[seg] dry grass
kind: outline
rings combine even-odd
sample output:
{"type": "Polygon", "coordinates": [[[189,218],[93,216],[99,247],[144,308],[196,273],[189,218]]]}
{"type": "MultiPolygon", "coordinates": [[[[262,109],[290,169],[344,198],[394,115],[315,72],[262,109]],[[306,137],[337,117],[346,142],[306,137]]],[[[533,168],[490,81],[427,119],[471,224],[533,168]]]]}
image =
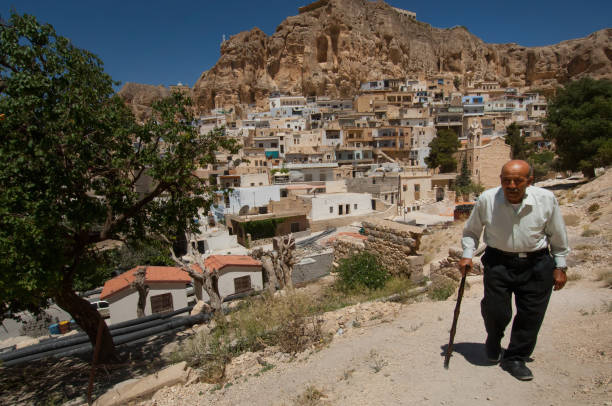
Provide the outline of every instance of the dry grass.
{"type": "Polygon", "coordinates": [[[567,280],[570,281],[577,281],[582,279],[584,277],[578,272],[573,272],[571,271],[567,273],[567,280]]]}
{"type": "Polygon", "coordinates": [[[597,281],[603,281],[606,288],[612,288],[612,270],[603,270],[605,271],[600,271],[597,276],[597,281]]]}
{"type": "Polygon", "coordinates": [[[371,369],[376,373],[380,372],[384,367],[388,365],[388,363],[376,350],[372,349],[368,355],[368,364],[371,369]]]}
{"type": "Polygon", "coordinates": [[[582,233],[581,234],[582,237],[591,237],[599,235],[601,233],[599,230],[591,229],[587,226],[585,226],[582,233]]]}
{"type": "Polygon", "coordinates": [[[201,332],[185,342],[170,358],[175,362],[186,360],[190,366],[200,368],[202,381],[213,383],[225,382],[225,366],[235,357],[248,351],[257,352],[269,346],[278,346],[280,351],[290,354],[296,354],[312,346],[319,348],[330,341],[331,337],[322,333],[322,321],[319,316],[323,313],[359,303],[399,294],[400,301],[410,299],[410,290],[415,286],[407,278],[392,277],[381,289],[363,289],[346,293],[339,290],[333,286],[323,289],[319,295],[311,295],[292,290],[276,296],[267,294],[245,300],[236,310],[224,317],[216,317],[212,324],[212,330],[201,332]]]}
{"type": "Polygon", "coordinates": [[[600,205],[597,203],[593,203],[588,207],[587,211],[592,214],[600,209],[600,205]]]}
{"type": "Polygon", "coordinates": [[[325,396],[323,392],[313,385],[309,385],[300,395],[298,395],[293,405],[300,406],[314,406],[322,404],[322,400],[325,396]]]}

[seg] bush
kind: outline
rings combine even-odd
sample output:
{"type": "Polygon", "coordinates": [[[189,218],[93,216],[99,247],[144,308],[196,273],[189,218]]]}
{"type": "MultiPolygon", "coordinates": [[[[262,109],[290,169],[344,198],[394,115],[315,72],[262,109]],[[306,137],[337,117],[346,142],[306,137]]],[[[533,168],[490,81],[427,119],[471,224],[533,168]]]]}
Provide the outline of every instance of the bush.
{"type": "Polygon", "coordinates": [[[445,277],[437,277],[432,279],[432,283],[429,288],[428,295],[431,299],[440,301],[445,300],[453,294],[457,286],[457,285],[452,279],[445,277]]]}
{"type": "Polygon", "coordinates": [[[384,287],[385,283],[390,277],[388,270],[381,264],[377,256],[367,252],[363,252],[341,260],[338,269],[338,277],[337,286],[339,290],[346,292],[360,288],[377,289],[384,287]]]}
{"type": "Polygon", "coordinates": [[[598,203],[594,203],[587,208],[589,209],[587,209],[589,213],[593,213],[600,209],[600,205],[598,203]]]}

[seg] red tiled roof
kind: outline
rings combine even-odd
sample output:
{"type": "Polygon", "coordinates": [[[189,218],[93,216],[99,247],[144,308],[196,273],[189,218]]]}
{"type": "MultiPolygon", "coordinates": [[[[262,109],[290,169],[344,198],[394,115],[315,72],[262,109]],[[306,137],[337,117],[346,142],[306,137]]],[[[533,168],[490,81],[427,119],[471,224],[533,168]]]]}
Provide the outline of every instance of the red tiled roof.
{"type": "Polygon", "coordinates": [[[336,240],[337,238],[345,236],[362,240],[367,240],[367,236],[358,233],[352,232],[340,232],[333,236],[331,237],[326,240],[325,244],[329,245],[333,244],[336,240]]]}
{"type": "MultiPolygon", "coordinates": [[[[191,277],[184,271],[177,267],[155,266],[146,266],[146,272],[145,283],[187,283],[191,282],[191,277]]],[[[121,274],[116,277],[111,279],[106,282],[100,295],[100,299],[102,300],[129,287],[135,278],[134,275],[136,270],[141,267],[136,267],[121,274]]]]}
{"type": "Polygon", "coordinates": [[[368,239],[366,238],[368,237],[359,233],[353,232],[340,232],[336,235],[339,236],[347,236],[364,240],[368,239]]]}
{"type": "Polygon", "coordinates": [[[204,260],[204,265],[208,270],[213,271],[217,271],[229,266],[254,267],[261,267],[261,262],[249,256],[245,255],[211,255],[204,260]]]}

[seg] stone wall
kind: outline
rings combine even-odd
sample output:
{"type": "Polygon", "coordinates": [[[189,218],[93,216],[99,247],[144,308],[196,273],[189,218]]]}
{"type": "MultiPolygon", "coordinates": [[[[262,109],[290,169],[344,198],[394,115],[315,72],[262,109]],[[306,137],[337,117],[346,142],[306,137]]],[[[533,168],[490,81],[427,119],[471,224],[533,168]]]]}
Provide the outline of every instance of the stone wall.
{"type": "Polygon", "coordinates": [[[341,258],[345,258],[363,251],[369,252],[378,256],[383,265],[394,275],[408,276],[415,281],[420,281],[423,277],[424,257],[418,253],[421,236],[423,232],[422,228],[397,223],[386,220],[363,222],[363,227],[365,231],[365,240],[348,237],[340,237],[334,243],[334,258],[336,262],[341,258]]]}

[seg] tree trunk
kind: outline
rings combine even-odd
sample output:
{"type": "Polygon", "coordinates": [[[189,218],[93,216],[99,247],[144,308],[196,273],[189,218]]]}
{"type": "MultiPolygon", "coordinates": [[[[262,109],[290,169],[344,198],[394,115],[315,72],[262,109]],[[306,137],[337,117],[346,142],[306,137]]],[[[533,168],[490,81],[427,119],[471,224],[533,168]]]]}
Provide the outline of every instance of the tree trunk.
{"type": "Polygon", "coordinates": [[[142,286],[136,287],[138,293],[137,310],[137,318],[141,318],[145,316],[146,299],[149,291],[149,287],[145,285],[146,286],[142,286]]]}
{"type": "Polygon", "coordinates": [[[592,167],[584,168],[581,170],[585,178],[589,179],[593,179],[595,176],[595,168],[594,166],[592,167]]]}
{"type": "MultiPolygon", "coordinates": [[[[222,305],[223,301],[219,293],[218,288],[218,279],[217,275],[210,275],[204,278],[204,287],[210,299],[210,304],[212,308],[213,308],[215,312],[222,312],[222,305]]],[[[205,268],[204,272],[209,272],[205,268]]]]}
{"type": "Polygon", "coordinates": [[[194,291],[197,301],[199,301],[203,300],[203,296],[202,291],[203,286],[202,281],[198,279],[192,278],[194,291]]]}
{"type": "Polygon", "coordinates": [[[271,258],[267,256],[261,256],[262,267],[266,277],[266,280],[264,284],[264,289],[270,292],[270,293],[274,293],[276,289],[277,281],[276,275],[274,270],[274,266],[271,258]]]}
{"type": "MultiPolygon", "coordinates": [[[[69,287],[64,287],[62,291],[57,294],[54,299],[59,306],[70,314],[76,322],[88,336],[93,348],[95,348],[98,326],[100,325],[101,315],[92,307],[88,301],[80,297],[69,287]]],[[[119,360],[115,348],[113,341],[106,323],[102,323],[103,327],[99,359],[99,363],[111,363],[119,360]]]]}
{"type": "Polygon", "coordinates": [[[138,291],[137,311],[137,318],[141,318],[145,316],[146,299],[150,288],[146,284],[146,267],[140,267],[135,273],[135,277],[134,282],[130,285],[138,291]]]}

